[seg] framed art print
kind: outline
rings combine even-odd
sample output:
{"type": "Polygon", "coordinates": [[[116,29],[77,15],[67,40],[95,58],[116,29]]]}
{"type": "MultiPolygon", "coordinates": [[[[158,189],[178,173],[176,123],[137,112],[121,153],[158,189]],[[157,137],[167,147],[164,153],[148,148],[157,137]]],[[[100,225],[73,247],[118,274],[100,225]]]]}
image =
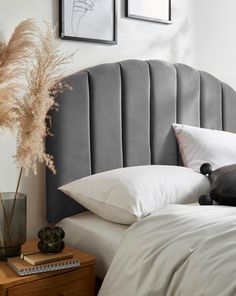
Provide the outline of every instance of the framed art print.
{"type": "Polygon", "coordinates": [[[126,0],[126,16],[130,18],[140,19],[143,20],[168,24],[172,23],[171,22],[171,0],[126,0]]]}
{"type": "Polygon", "coordinates": [[[59,29],[60,37],[64,39],[82,41],[99,43],[112,44],[117,44],[116,35],[116,0],[60,0],[59,10],[60,20],[59,25],[59,29]]]}

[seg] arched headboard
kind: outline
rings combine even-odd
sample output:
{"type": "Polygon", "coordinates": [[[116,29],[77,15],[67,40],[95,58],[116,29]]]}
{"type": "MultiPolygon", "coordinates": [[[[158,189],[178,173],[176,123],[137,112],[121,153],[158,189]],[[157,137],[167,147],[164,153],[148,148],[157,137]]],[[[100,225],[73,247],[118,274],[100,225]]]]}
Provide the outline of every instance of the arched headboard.
{"type": "Polygon", "coordinates": [[[59,96],[58,101],[60,106],[58,112],[54,112],[52,120],[53,125],[52,130],[54,137],[48,138],[46,144],[47,152],[54,156],[58,175],[54,176],[47,171],[46,189],[47,195],[47,216],[49,222],[57,222],[65,217],[84,211],[84,208],[56,189],[62,185],[74,180],[91,174],[126,166],[157,164],[177,165],[178,154],[175,137],[170,125],[175,122],[191,125],[236,132],[236,93],[232,88],[207,73],[195,70],[185,64],[173,64],[156,60],[147,61],[133,60],[128,60],[123,62],[99,65],[77,73],[66,78],[67,83],[72,86],[73,90],[68,90],[59,96]]]}

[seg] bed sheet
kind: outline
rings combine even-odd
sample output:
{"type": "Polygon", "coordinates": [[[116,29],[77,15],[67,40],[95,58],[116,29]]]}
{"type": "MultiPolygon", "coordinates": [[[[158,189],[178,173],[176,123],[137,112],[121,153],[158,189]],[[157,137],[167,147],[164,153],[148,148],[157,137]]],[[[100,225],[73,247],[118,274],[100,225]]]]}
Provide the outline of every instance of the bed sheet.
{"type": "Polygon", "coordinates": [[[88,211],[80,214],[63,219],[59,224],[65,231],[66,234],[65,239],[65,243],[73,247],[79,248],[82,251],[90,253],[96,257],[96,274],[99,278],[103,279],[120,244],[121,239],[129,226],[110,222],[103,219],[88,211]]]}

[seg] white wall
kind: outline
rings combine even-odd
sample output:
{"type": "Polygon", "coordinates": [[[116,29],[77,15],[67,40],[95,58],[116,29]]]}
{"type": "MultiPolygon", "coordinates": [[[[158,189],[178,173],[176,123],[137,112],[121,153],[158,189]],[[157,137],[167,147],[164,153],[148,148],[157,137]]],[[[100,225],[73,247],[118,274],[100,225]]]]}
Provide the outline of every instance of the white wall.
{"type": "Polygon", "coordinates": [[[236,62],[236,40],[235,36],[236,20],[235,14],[236,8],[236,0],[230,0],[224,1],[220,0],[197,0],[192,1],[193,17],[194,42],[193,44],[195,53],[194,56],[193,66],[213,74],[218,78],[231,85],[236,90],[235,68],[236,62]]]}
{"type": "MultiPolygon", "coordinates": [[[[146,59],[162,59],[172,62],[182,62],[210,72],[236,87],[232,66],[235,61],[235,52],[236,43],[232,34],[236,21],[233,14],[236,9],[236,3],[232,0],[224,1],[218,0],[178,0],[172,1],[172,25],[165,25],[124,18],[124,0],[117,0],[118,8],[118,45],[106,45],[67,41],[59,41],[62,50],[70,53],[78,49],[73,62],[66,71],[70,73],[100,63],[117,61],[131,58],[146,59]]],[[[58,0],[0,0],[0,33],[8,38],[14,27],[21,21],[28,18],[34,18],[41,27],[44,20],[54,23],[58,22],[58,0]]],[[[31,176],[23,181],[22,188],[28,195],[28,237],[33,237],[39,228],[46,223],[45,214],[44,190],[45,186],[43,165],[41,165],[38,176],[31,176]]],[[[14,191],[16,178],[16,172],[11,155],[14,154],[15,146],[14,137],[4,134],[0,138],[0,188],[3,192],[7,190],[14,191]]]]}

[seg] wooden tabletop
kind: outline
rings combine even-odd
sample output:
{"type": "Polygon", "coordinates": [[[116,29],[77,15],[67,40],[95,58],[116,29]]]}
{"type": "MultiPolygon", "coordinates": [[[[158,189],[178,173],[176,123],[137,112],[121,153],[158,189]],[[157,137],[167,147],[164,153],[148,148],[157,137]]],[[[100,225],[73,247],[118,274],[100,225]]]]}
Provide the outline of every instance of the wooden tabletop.
{"type": "MultiPolygon", "coordinates": [[[[52,276],[56,274],[68,272],[68,268],[67,270],[61,270],[42,273],[38,274],[23,276],[22,277],[18,276],[15,272],[7,263],[8,262],[0,262],[0,290],[4,288],[5,289],[17,284],[21,284],[52,276]]],[[[73,257],[80,260],[80,267],[77,268],[82,268],[86,266],[89,266],[95,263],[95,257],[86,253],[84,253],[76,249],[66,246],[64,250],[69,251],[73,253],[73,257]]],[[[30,240],[25,243],[22,247],[22,252],[30,252],[36,250],[37,250],[37,240],[30,240]]]]}

